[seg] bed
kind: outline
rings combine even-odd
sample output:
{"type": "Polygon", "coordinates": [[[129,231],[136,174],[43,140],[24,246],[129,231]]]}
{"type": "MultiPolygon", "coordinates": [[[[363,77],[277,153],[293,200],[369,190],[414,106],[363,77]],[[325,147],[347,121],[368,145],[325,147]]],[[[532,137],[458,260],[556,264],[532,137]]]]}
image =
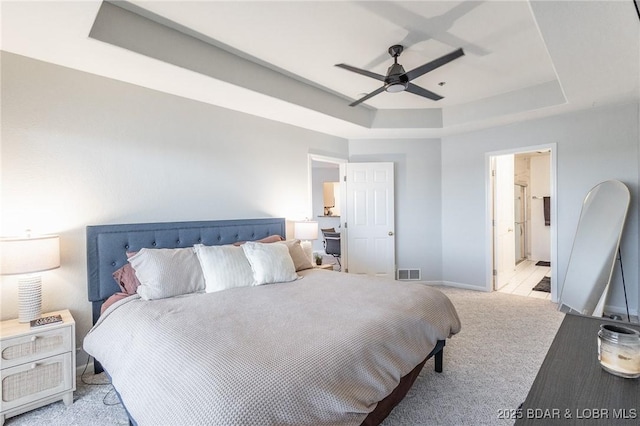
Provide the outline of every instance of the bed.
{"type": "MultiPolygon", "coordinates": [[[[103,303],[121,290],[112,274],[134,260],[131,253],[154,252],[145,249],[188,249],[194,246],[207,250],[215,246],[225,247],[247,241],[258,241],[285,234],[285,220],[281,218],[260,219],[89,226],[87,232],[88,291],[93,307],[94,326],[84,339],[83,347],[95,360],[96,371],[106,370],[133,424],[250,424],[375,425],[380,423],[405,395],[428,359],[435,357],[435,371],[442,371],[444,341],[460,330],[460,323],[454,307],[444,294],[427,286],[316,269],[296,270],[296,280],[265,285],[236,287],[214,292],[201,291],[149,300],[138,294],[122,298],[100,313],[103,303]]],[[[250,258],[248,249],[281,246],[277,244],[245,243],[244,250],[250,258]]]]}

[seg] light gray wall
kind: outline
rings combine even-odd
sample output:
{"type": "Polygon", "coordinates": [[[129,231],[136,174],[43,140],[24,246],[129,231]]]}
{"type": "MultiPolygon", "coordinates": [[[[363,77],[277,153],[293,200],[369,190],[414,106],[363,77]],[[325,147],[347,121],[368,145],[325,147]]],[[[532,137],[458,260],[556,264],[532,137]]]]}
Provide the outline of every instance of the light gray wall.
{"type": "MultiPolygon", "coordinates": [[[[442,232],[443,281],[480,288],[485,288],[487,243],[485,232],[487,217],[485,186],[485,153],[552,143],[557,143],[558,283],[563,282],[582,202],[588,191],[599,182],[610,179],[618,179],[625,183],[631,191],[632,199],[621,247],[624,261],[624,270],[630,307],[637,312],[638,306],[638,160],[640,140],[638,118],[638,103],[600,108],[443,138],[442,145],[442,232]]],[[[617,266],[608,305],[620,308],[625,306],[619,270],[617,266]]]]}
{"type": "MultiPolygon", "coordinates": [[[[30,227],[36,233],[54,232],[61,235],[62,267],[44,274],[44,310],[70,308],[78,323],[77,333],[79,343],[91,324],[86,287],[85,226],[92,224],[280,216],[300,220],[308,210],[308,152],[358,161],[394,161],[396,172],[397,267],[422,269],[424,280],[460,283],[483,289],[485,282],[485,152],[551,143],[558,145],[558,230],[559,278],[562,282],[583,197],[590,188],[604,179],[621,179],[632,191],[632,205],[622,245],[630,304],[638,310],[638,180],[640,107],[636,104],[604,108],[444,138],[420,140],[368,140],[348,141],[286,125],[2,52],[1,235],[17,234],[30,227]]],[[[1,319],[17,317],[15,277],[2,277],[1,319]]],[[[614,284],[613,304],[623,306],[618,275],[614,284]]]]}
{"type": "Polygon", "coordinates": [[[530,225],[531,233],[531,259],[549,261],[551,258],[550,247],[551,243],[550,226],[545,226],[544,215],[544,206],[542,197],[551,195],[550,191],[551,187],[550,180],[550,155],[538,157],[531,157],[530,162],[531,183],[528,202],[531,209],[531,221],[530,225]],[[538,197],[533,200],[532,197],[538,197]]]}
{"type": "Polygon", "coordinates": [[[420,268],[422,272],[422,280],[439,282],[442,278],[441,235],[441,172],[440,159],[441,155],[439,139],[395,139],[391,140],[349,140],[349,162],[393,162],[395,166],[395,210],[396,232],[396,264],[398,268],[420,268]]]}
{"type": "MultiPolygon", "coordinates": [[[[95,224],[267,217],[272,216],[300,220],[308,210],[308,152],[346,158],[348,147],[346,140],[298,128],[3,52],[1,57],[2,99],[1,197],[2,235],[16,235],[29,228],[36,233],[59,233],[61,242],[61,268],[43,274],[43,307],[45,311],[69,308],[76,319],[79,345],[91,324],[91,308],[87,299],[86,276],[85,226],[95,224]]],[[[1,315],[3,319],[17,317],[16,277],[2,277],[1,315]]]]}

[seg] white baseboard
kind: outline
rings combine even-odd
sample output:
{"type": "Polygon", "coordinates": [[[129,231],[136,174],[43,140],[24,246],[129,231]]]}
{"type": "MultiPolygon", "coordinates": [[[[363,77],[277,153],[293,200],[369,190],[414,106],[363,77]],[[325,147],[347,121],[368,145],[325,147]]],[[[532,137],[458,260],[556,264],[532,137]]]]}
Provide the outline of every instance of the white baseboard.
{"type": "Polygon", "coordinates": [[[476,291],[488,292],[487,288],[460,283],[448,281],[420,281],[420,283],[427,285],[434,286],[438,285],[439,286],[443,286],[459,288],[476,291]]]}
{"type": "MultiPolygon", "coordinates": [[[[486,292],[490,292],[492,291],[485,288],[462,283],[447,281],[417,281],[418,283],[431,286],[444,286],[465,289],[469,290],[486,292]]],[[[626,320],[626,307],[624,306],[605,305],[604,311],[609,314],[617,314],[622,315],[624,320],[626,320]]],[[[629,312],[633,322],[634,317],[638,319],[640,310],[630,308],[629,312]]]]}
{"type": "Polygon", "coordinates": [[[80,364],[76,365],[76,376],[79,376],[84,372],[85,375],[93,375],[94,373],[94,368],[93,359],[91,359],[87,366],[86,361],[80,364]],[[86,365],[86,369],[85,371],[85,367],[86,365]]]}
{"type": "Polygon", "coordinates": [[[444,284],[440,281],[427,281],[421,280],[419,281],[415,281],[419,284],[421,284],[431,286],[439,286],[444,284]]]}
{"type": "MultiPolygon", "coordinates": [[[[626,320],[627,311],[625,306],[621,306],[605,305],[604,310],[604,312],[610,314],[614,313],[617,314],[622,315],[624,320],[626,320]]],[[[634,316],[638,317],[638,310],[636,309],[631,309],[630,307],[629,312],[630,316],[634,317],[634,316]]]]}

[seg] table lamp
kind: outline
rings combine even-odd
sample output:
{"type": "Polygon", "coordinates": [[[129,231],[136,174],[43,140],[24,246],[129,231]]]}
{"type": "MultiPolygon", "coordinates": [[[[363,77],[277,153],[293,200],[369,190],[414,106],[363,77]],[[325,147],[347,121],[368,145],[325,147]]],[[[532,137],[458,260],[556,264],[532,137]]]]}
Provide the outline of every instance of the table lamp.
{"type": "Polygon", "coordinates": [[[301,246],[312,263],[313,261],[313,250],[312,245],[310,240],[314,240],[318,238],[318,222],[314,221],[301,221],[294,223],[294,238],[301,240],[301,246]]]}
{"type": "Polygon", "coordinates": [[[19,278],[18,285],[19,322],[24,323],[41,317],[41,276],[36,273],[60,267],[59,236],[55,235],[40,236],[19,238],[0,238],[0,275],[26,275],[19,278]]]}

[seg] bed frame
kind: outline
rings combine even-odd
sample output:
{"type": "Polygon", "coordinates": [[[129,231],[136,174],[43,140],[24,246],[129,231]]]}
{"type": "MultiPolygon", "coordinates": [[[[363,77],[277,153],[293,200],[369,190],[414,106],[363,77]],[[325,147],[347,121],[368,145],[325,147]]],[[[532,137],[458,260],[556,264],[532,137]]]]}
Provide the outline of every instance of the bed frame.
{"type": "MultiPolygon", "coordinates": [[[[252,219],[186,222],[123,224],[90,226],[86,227],[87,245],[88,296],[92,305],[93,325],[99,317],[101,306],[107,298],[121,290],[113,278],[112,273],[127,263],[126,252],[134,252],[144,248],[176,248],[189,247],[196,244],[213,245],[231,244],[236,242],[257,240],[273,235],[286,236],[286,222],[284,218],[268,218],[266,219],[252,219]]],[[[378,425],[404,397],[416,379],[428,359],[435,356],[435,372],[443,372],[443,349],[446,341],[438,341],[436,346],[423,361],[408,374],[402,378],[397,388],[379,403],[374,411],[370,413],[362,424],[367,426],[378,425]]],[[[95,374],[104,371],[96,359],[94,365],[95,374]]],[[[132,419],[129,424],[137,424],[132,419]]]]}

